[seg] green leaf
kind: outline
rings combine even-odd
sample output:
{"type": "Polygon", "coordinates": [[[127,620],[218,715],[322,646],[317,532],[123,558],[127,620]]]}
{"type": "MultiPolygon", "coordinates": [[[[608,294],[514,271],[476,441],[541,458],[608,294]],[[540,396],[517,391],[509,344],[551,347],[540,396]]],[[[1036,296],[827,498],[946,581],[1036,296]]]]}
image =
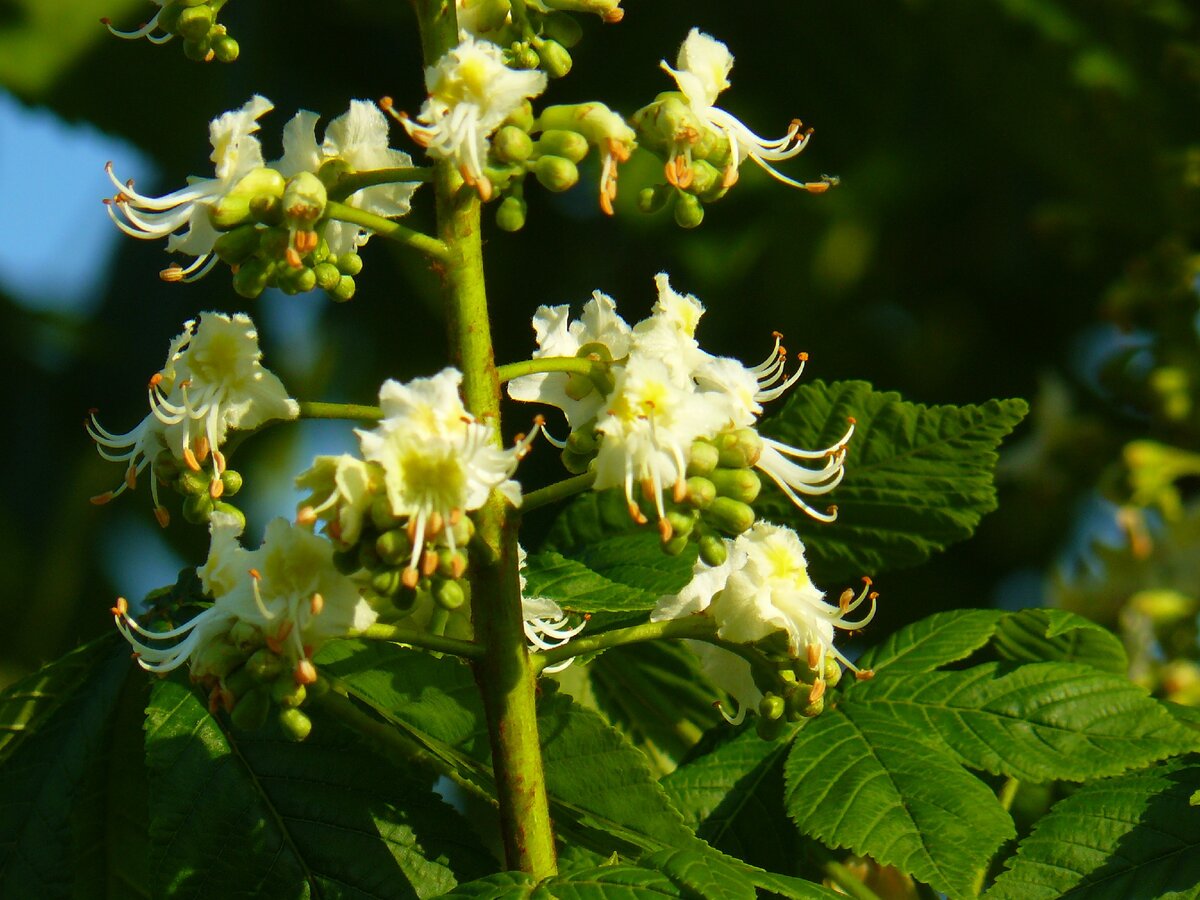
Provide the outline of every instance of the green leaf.
{"type": "Polygon", "coordinates": [[[1004,841],[1016,835],[1010,818],[987,787],[951,760],[914,737],[911,725],[865,707],[845,703],[815,718],[799,732],[785,765],[787,809],[802,831],[834,847],[844,847],[901,869],[953,897],[971,896],[975,876],[1004,841]]]}
{"type": "Polygon", "coordinates": [[[530,554],[526,561],[527,595],[548,597],[568,609],[581,612],[625,612],[651,609],[662,595],[676,593],[690,580],[697,550],[691,544],[682,554],[673,557],[663,553],[657,532],[645,529],[622,532],[601,521],[596,494],[587,494],[574,501],[556,520],[541,552],[530,554]]]}
{"type": "Polygon", "coordinates": [[[1200,736],[1176,723],[1164,707],[1127,679],[1072,663],[1039,663],[1016,667],[991,663],[960,671],[880,678],[857,684],[847,692],[841,708],[855,718],[859,709],[870,709],[872,716],[891,716],[899,726],[927,741],[937,741],[967,766],[1034,782],[1057,780],[1077,781],[1112,775],[1200,746],[1200,736]]]}
{"type": "Polygon", "coordinates": [[[645,900],[652,898],[686,896],[671,880],[660,872],[633,866],[620,864],[593,868],[550,879],[532,897],[560,900],[645,900]]]}
{"type": "Polygon", "coordinates": [[[750,728],[710,752],[676,769],[661,781],[674,806],[682,812],[688,825],[717,849],[768,870],[786,870],[792,865],[795,854],[795,832],[783,806],[783,762],[797,729],[793,728],[775,741],[764,741],[750,728]]]}
{"type": "Polygon", "coordinates": [[[1103,671],[1125,676],[1128,670],[1128,659],[1122,641],[1106,629],[1076,614],[1056,609],[1028,609],[1004,617],[1000,623],[993,643],[1001,658],[1019,662],[1061,661],[1082,663],[1103,671]]]}
{"type": "Polygon", "coordinates": [[[992,400],[977,406],[925,406],[903,401],[898,394],[873,391],[869,384],[858,381],[827,383],[816,381],[795,389],[781,412],[762,424],[762,433],[790,445],[808,450],[833,445],[845,430],[848,417],[858,421],[850,446],[843,483],[828,497],[839,507],[838,522],[832,526],[816,525],[779,493],[772,490],[755,504],[761,517],[792,525],[813,539],[805,542],[817,582],[830,583],[917,564],[948,545],[971,536],[981,517],[996,507],[993,475],[999,442],[1020,422],[1029,409],[1023,400],[992,400]]]}
{"type": "Polygon", "coordinates": [[[127,645],[114,634],[91,643],[9,688],[0,698],[0,728],[4,731],[3,758],[0,774],[0,896],[43,900],[111,894],[126,897],[144,896],[136,835],[145,828],[144,795],[139,792],[140,753],[125,758],[119,754],[124,748],[114,722],[132,704],[135,711],[140,708],[138,690],[145,677],[130,663],[127,645]]]}
{"type": "Polygon", "coordinates": [[[469,882],[461,884],[442,896],[448,900],[452,898],[464,900],[515,900],[532,897],[538,882],[530,875],[522,872],[500,872],[469,882]]]}
{"type": "Polygon", "coordinates": [[[435,896],[453,887],[458,879],[484,875],[487,856],[464,821],[414,777],[366,749],[358,737],[331,720],[316,720],[311,737],[301,745],[284,740],[276,728],[252,733],[227,732],[188,686],[173,679],[155,683],[146,724],[146,754],[151,790],[150,864],[156,894],[178,898],[224,896],[401,898],[435,896]]]}
{"type": "Polygon", "coordinates": [[[757,892],[754,882],[742,871],[727,865],[712,853],[690,849],[660,851],[643,857],[639,861],[640,865],[647,866],[665,874],[675,883],[690,892],[710,900],[755,900],[757,892]]]}
{"type": "Polygon", "coordinates": [[[964,659],[991,639],[998,623],[1005,617],[1000,611],[967,609],[938,613],[911,624],[889,636],[880,644],[867,650],[857,661],[860,668],[874,670],[877,674],[887,670],[890,676],[900,672],[931,672],[944,665],[964,659]]]}
{"type": "Polygon", "coordinates": [[[1195,898],[1200,896],[1200,808],[1188,804],[1189,795],[1200,787],[1200,756],[1172,760],[1152,768],[1087,785],[1058,803],[1036,825],[986,896],[990,900],[1049,900],[1064,897],[1092,900],[1127,900],[1131,898],[1195,898]]]}

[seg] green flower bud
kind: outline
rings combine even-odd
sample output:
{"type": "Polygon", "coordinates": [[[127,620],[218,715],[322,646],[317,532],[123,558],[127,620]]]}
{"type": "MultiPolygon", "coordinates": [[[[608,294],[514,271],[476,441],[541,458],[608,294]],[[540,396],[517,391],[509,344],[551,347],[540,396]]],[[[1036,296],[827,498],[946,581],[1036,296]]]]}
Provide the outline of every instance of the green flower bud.
{"type": "Polygon", "coordinates": [[[533,140],[527,132],[512,125],[505,125],[498,130],[492,140],[492,151],[498,159],[506,163],[519,163],[529,158],[533,151],[533,140]]]}
{"type": "Polygon", "coordinates": [[[745,428],[724,432],[718,436],[715,442],[719,452],[719,465],[729,468],[747,468],[755,465],[761,455],[763,444],[761,437],[752,429],[745,428]]]}
{"type": "Polygon", "coordinates": [[[435,582],[433,589],[433,595],[436,603],[444,609],[453,611],[461,607],[465,602],[466,598],[461,584],[456,580],[440,580],[435,582]]]}
{"type": "Polygon", "coordinates": [[[674,217],[677,224],[682,228],[689,229],[697,227],[702,223],[704,216],[704,209],[700,200],[693,195],[685,192],[678,192],[674,209],[674,217]]]}
{"type": "Polygon", "coordinates": [[[692,531],[696,524],[696,518],[686,513],[674,511],[668,511],[666,514],[666,519],[671,526],[674,537],[687,537],[691,535],[692,531]]]}
{"type": "Polygon", "coordinates": [[[340,273],[349,276],[356,276],[362,271],[363,265],[361,257],[353,251],[349,251],[337,257],[335,263],[340,273]]]}
{"type": "Polygon", "coordinates": [[[727,561],[727,548],[723,540],[718,535],[707,534],[700,538],[699,543],[700,558],[708,565],[714,567],[722,565],[727,561]]]}
{"type": "Polygon", "coordinates": [[[260,194],[253,197],[249,202],[249,210],[250,216],[255,222],[270,226],[277,226],[281,224],[283,219],[283,206],[281,197],[268,194],[260,194]]]}
{"type": "Polygon", "coordinates": [[[687,191],[697,196],[706,199],[714,187],[720,188],[723,181],[723,173],[706,160],[693,160],[691,167],[692,183],[687,187],[687,191]]]}
{"type": "Polygon", "coordinates": [[[177,0],[172,0],[164,5],[158,16],[158,26],[165,32],[173,34],[177,33],[178,22],[182,13],[188,6],[197,4],[191,4],[177,0]]]}
{"type": "Polygon", "coordinates": [[[287,709],[293,709],[301,706],[307,698],[307,690],[304,684],[296,684],[293,674],[289,671],[280,676],[271,687],[271,699],[278,705],[287,709]]]}
{"type": "Polygon", "coordinates": [[[212,40],[212,49],[216,60],[223,63],[231,63],[237,60],[240,54],[240,47],[238,41],[227,34],[222,34],[212,40]]]}
{"type": "Polygon", "coordinates": [[[232,517],[239,523],[239,527],[244,530],[246,522],[244,513],[234,505],[222,500],[212,503],[212,511],[219,512],[232,517]]]}
{"type": "Polygon", "coordinates": [[[175,24],[175,32],[187,40],[194,41],[200,41],[207,37],[214,21],[214,14],[211,8],[204,3],[181,10],[175,24]]]}
{"type": "Polygon", "coordinates": [[[662,545],[663,552],[670,556],[679,556],[687,546],[689,542],[689,536],[685,534],[683,535],[675,535],[669,540],[662,545]]]}
{"type": "Polygon", "coordinates": [[[368,541],[363,541],[359,543],[358,556],[358,561],[359,567],[369,571],[373,571],[381,567],[382,561],[377,552],[373,543],[368,541]]]}
{"type": "Polygon", "coordinates": [[[207,523],[212,512],[214,504],[207,491],[202,493],[188,496],[183,503],[183,516],[186,521],[192,524],[203,524],[207,523]]]}
{"type": "Polygon", "coordinates": [[[209,208],[209,217],[214,227],[220,230],[228,230],[250,219],[250,202],[258,196],[279,197],[283,195],[286,182],[281,174],[270,168],[260,167],[250,171],[244,176],[213,206],[209,208]]]}
{"type": "Polygon", "coordinates": [[[313,268],[316,281],[316,285],[322,289],[328,291],[335,289],[340,281],[341,275],[335,264],[327,262],[322,262],[313,268]]]}
{"type": "Polygon", "coordinates": [[[577,454],[587,454],[594,453],[598,447],[598,441],[593,427],[580,427],[569,434],[566,443],[566,448],[577,454]]]}
{"type": "Polygon", "coordinates": [[[577,45],[582,37],[583,31],[581,26],[576,19],[568,14],[560,12],[553,12],[543,18],[543,30],[547,37],[551,38],[566,48],[571,48],[577,45]]]}
{"type": "Polygon", "coordinates": [[[783,698],[773,693],[766,693],[760,701],[758,707],[759,716],[765,719],[774,720],[782,718],[786,711],[786,704],[783,698]]]}
{"type": "Polygon", "coordinates": [[[356,290],[356,284],[353,278],[348,275],[343,275],[335,288],[327,292],[331,298],[336,302],[346,302],[353,298],[356,290]]]}
{"type": "Polygon", "coordinates": [[[690,450],[687,469],[687,475],[707,476],[713,472],[720,463],[720,452],[712,443],[697,440],[692,443],[690,450]]]}
{"type": "Polygon", "coordinates": [[[761,489],[761,482],[758,476],[752,469],[744,468],[729,469],[719,467],[710,474],[709,478],[714,485],[719,496],[732,498],[748,504],[752,503],[757,497],[761,489]]]}
{"type": "MultiPolygon", "coordinates": [[[[218,639],[211,642],[193,657],[192,664],[196,669],[226,680],[243,674],[240,667],[245,655],[243,651],[228,641],[218,639]]],[[[244,676],[244,684],[239,691],[235,692],[236,696],[253,686],[246,675],[244,676]]]]}
{"type": "Polygon", "coordinates": [[[582,12],[591,13],[599,16],[607,23],[611,24],[621,21],[625,12],[619,8],[621,0],[544,0],[544,5],[553,10],[559,10],[571,12],[582,12]]]}
{"type": "Polygon", "coordinates": [[[279,287],[286,293],[290,295],[309,292],[315,288],[317,279],[313,269],[303,266],[296,268],[288,266],[282,270],[282,274],[278,278],[279,287]]]}
{"type": "Polygon", "coordinates": [[[695,508],[703,510],[708,508],[716,498],[717,490],[713,482],[701,476],[692,476],[687,479],[687,486],[688,492],[687,503],[695,508]]]}
{"type": "Polygon", "coordinates": [[[233,288],[238,295],[247,299],[256,299],[268,285],[271,273],[270,264],[261,259],[251,258],[240,265],[233,278],[233,288]]]}
{"type": "Polygon", "coordinates": [[[527,205],[523,199],[514,195],[509,195],[504,198],[498,206],[496,213],[496,222],[498,227],[507,232],[516,232],[522,229],[526,223],[527,211],[527,205]]]}
{"type": "Polygon", "coordinates": [[[508,54],[511,67],[518,69],[534,69],[538,67],[541,61],[536,51],[526,43],[513,45],[508,54]]]}
{"type": "Polygon", "coordinates": [[[372,501],[369,513],[373,525],[381,532],[389,531],[397,527],[399,520],[393,513],[390,501],[385,492],[376,495],[372,501]]]}
{"type": "Polygon", "coordinates": [[[568,449],[564,449],[560,455],[561,462],[570,474],[578,475],[587,472],[590,465],[594,457],[594,453],[578,453],[568,449]]]}
{"type": "Polygon", "coordinates": [[[282,198],[285,224],[301,230],[310,230],[312,225],[323,215],[328,198],[326,187],[316,175],[308,172],[299,172],[288,181],[282,198]]]}
{"type": "Polygon", "coordinates": [[[264,683],[276,679],[284,670],[284,663],[281,657],[267,647],[263,647],[250,656],[245,665],[245,670],[256,683],[264,683]]]}
{"type": "Polygon", "coordinates": [[[812,718],[818,716],[823,712],[825,704],[824,696],[820,696],[816,700],[809,703],[802,709],[802,715],[807,718],[812,718]]]}
{"type": "Polygon", "coordinates": [[[280,226],[274,226],[264,230],[261,234],[259,256],[265,260],[272,261],[282,259],[285,255],[290,244],[291,238],[288,228],[280,226]]]}
{"type": "Polygon", "coordinates": [[[834,687],[840,682],[842,675],[842,667],[836,658],[831,655],[827,655],[824,662],[823,675],[824,679],[829,687],[834,687]]]}
{"type": "Polygon", "coordinates": [[[587,154],[589,149],[588,140],[581,134],[573,130],[550,129],[543,131],[534,148],[539,156],[555,156],[564,158],[573,163],[579,163],[587,154]]]}
{"type": "Polygon", "coordinates": [[[193,471],[189,469],[183,469],[175,480],[175,489],[186,496],[191,496],[203,494],[207,495],[210,489],[211,477],[206,471],[193,471]]]}
{"type": "Polygon", "coordinates": [[[541,67],[550,78],[562,78],[570,72],[573,62],[569,51],[555,40],[543,40],[537,43],[536,48],[541,67]]]}
{"type": "Polygon", "coordinates": [[[755,516],[753,508],[744,503],[728,497],[719,496],[704,514],[705,520],[726,533],[735,536],[746,531],[754,524],[755,516]]]}
{"type": "Polygon", "coordinates": [[[575,400],[581,400],[593,392],[594,388],[593,382],[589,377],[576,373],[569,373],[564,390],[568,397],[575,400]]]}
{"type": "Polygon", "coordinates": [[[266,688],[256,688],[243,696],[236,704],[231,714],[231,720],[238,729],[246,731],[254,731],[259,729],[265,724],[270,708],[270,694],[266,688]]]}
{"type": "Polygon", "coordinates": [[[306,739],[312,730],[312,723],[308,716],[299,709],[291,708],[285,708],[279,714],[278,721],[288,739],[300,742],[306,739]]]}
{"type": "Polygon", "coordinates": [[[263,645],[264,637],[261,631],[257,626],[238,620],[231,626],[228,636],[231,643],[235,645],[243,654],[263,645]]]}
{"type": "Polygon", "coordinates": [[[194,61],[203,62],[208,61],[210,53],[212,53],[211,42],[206,38],[199,40],[184,40],[183,45],[183,51],[186,57],[194,61]]]}
{"type": "Polygon", "coordinates": [[[660,184],[656,186],[644,188],[638,193],[638,209],[646,214],[652,214],[661,211],[667,204],[672,197],[674,189],[670,185],[660,184]]]}
{"type": "Polygon", "coordinates": [[[383,597],[392,598],[399,594],[403,588],[402,577],[402,568],[387,568],[375,573],[371,579],[370,586],[376,593],[383,597]]]}
{"type": "Polygon", "coordinates": [[[451,551],[445,548],[439,554],[438,574],[445,578],[452,579],[458,579],[466,569],[468,564],[467,555],[461,550],[451,551]]]}
{"type": "Polygon", "coordinates": [[[464,514],[455,525],[451,526],[457,546],[464,547],[468,547],[470,540],[475,536],[475,526],[473,521],[470,517],[464,514]]]}
{"type": "Polygon", "coordinates": [[[327,189],[332,190],[345,175],[352,174],[354,169],[348,162],[338,157],[326,161],[321,164],[316,174],[319,179],[327,189]]]}
{"type": "Polygon", "coordinates": [[[578,169],[572,161],[564,157],[549,155],[538,159],[534,167],[534,173],[538,181],[546,188],[554,192],[561,192],[569,189],[577,183],[579,176],[578,169]]]}
{"type": "MultiPolygon", "coordinates": [[[[534,122],[534,117],[530,100],[526,100],[504,120],[504,125],[513,125],[522,130],[527,132],[532,129],[534,122]]],[[[535,62],[533,67],[537,67],[535,62]]]]}
{"type": "Polygon", "coordinates": [[[223,262],[230,265],[239,265],[247,260],[259,249],[260,235],[258,228],[253,223],[247,223],[219,236],[214,243],[214,250],[223,262]]]}
{"type": "Polygon", "coordinates": [[[785,726],[784,718],[776,718],[758,717],[755,721],[755,726],[756,732],[760,739],[767,741],[773,741],[781,735],[785,726]]]}
{"type": "Polygon", "coordinates": [[[240,490],[243,484],[243,478],[239,472],[231,469],[225,469],[221,474],[220,478],[223,488],[222,496],[229,497],[236,495],[240,490]]]}
{"type": "Polygon", "coordinates": [[[413,548],[404,528],[394,528],[381,534],[376,540],[375,549],[380,558],[389,565],[398,566],[407,564],[410,560],[413,548]]]}

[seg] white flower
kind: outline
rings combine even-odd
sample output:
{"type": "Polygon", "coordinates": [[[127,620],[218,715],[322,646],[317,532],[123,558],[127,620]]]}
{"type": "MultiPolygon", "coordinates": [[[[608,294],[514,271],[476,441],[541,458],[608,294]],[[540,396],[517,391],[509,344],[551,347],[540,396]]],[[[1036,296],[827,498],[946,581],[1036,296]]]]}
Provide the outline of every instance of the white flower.
{"type": "Polygon", "coordinates": [[[204,276],[217,262],[212,248],[219,234],[209,219],[208,209],[230,191],[245,176],[264,165],[260,141],[252,135],[259,130],[258,119],[273,108],[273,103],[256,94],[241,109],[225,113],[210,123],[211,159],[215,166],[215,178],[189,177],[189,186],[158,198],[143,195],[134,190],[132,181],[123,184],[113,172],[111,163],[106,164],[106,171],[119,192],[115,198],[105,201],[110,217],[123,232],[139,239],[155,239],[168,236],[167,252],[178,252],[197,258],[184,269],[174,265],[163,273],[164,280],[191,281],[204,276]]]}
{"type": "Polygon", "coordinates": [[[425,71],[428,96],[415,122],[402,113],[399,118],[409,134],[435,158],[452,159],[467,183],[476,188],[484,200],[491,198],[492,186],[484,172],[488,150],[488,138],[525,100],[539,95],[546,88],[547,76],[542,71],[516,71],[504,65],[502,48],[487,41],[477,40],[464,31],[460,33],[460,43],[425,71]]]}
{"type": "MultiPolygon", "coordinates": [[[[332,160],[342,160],[352,172],[412,166],[412,159],[407,153],[389,148],[387,119],[376,105],[366,101],[352,100],[348,111],[330,122],[325,131],[323,142],[319,145],[314,132],[320,115],[303,109],[286,124],[283,133],[284,156],[272,166],[288,179],[301,172],[316,174],[323,164],[332,160]]],[[[397,182],[363,188],[346,198],[347,204],[382,217],[396,217],[408,214],[412,195],[418,187],[416,183],[397,182]]],[[[352,224],[329,220],[323,231],[332,255],[338,255],[355,250],[367,242],[372,232],[352,224]]]]}
{"type": "MultiPolygon", "coordinates": [[[[685,97],[692,112],[703,124],[725,136],[729,142],[731,158],[724,174],[724,184],[729,187],[736,182],[741,159],[748,157],[780,182],[814,192],[826,190],[830,182],[803,183],[784,176],[767,162],[787,160],[799,154],[806,147],[812,129],[804,130],[801,121],[793,121],[785,135],[777,139],[766,139],[756,134],[730,113],[715,105],[718,95],[730,86],[728,76],[733,64],[733,58],[725,44],[693,27],[679,50],[675,69],[663,60],[660,66],[673,77],[680,91],[685,97]]],[[[676,157],[667,163],[667,178],[675,184],[681,179],[689,181],[690,146],[678,148],[676,157]]]]}
{"type": "Polygon", "coordinates": [[[414,551],[404,576],[406,586],[415,586],[426,540],[444,531],[451,552],[457,550],[452,526],[464,512],[481,508],[494,488],[515,505],[521,504],[520,486],[510,478],[532,439],[521,440],[510,450],[498,446],[494,425],[476,420],[464,407],[457,391],[463,375],[449,367],[434,377],[416,379],[407,385],[388,379],[380,389],[380,404],[385,418],[372,431],[356,430],[364,458],[382,466],[386,493],[394,516],[406,517],[414,551]]]}
{"type": "MultiPolygon", "coordinates": [[[[803,544],[792,530],[760,521],[733,541],[726,540],[727,561],[719,567],[708,567],[698,560],[692,581],[677,595],[661,598],[650,618],[656,622],[700,613],[714,618],[720,640],[738,644],[751,644],[781,630],[786,634],[791,657],[804,658],[818,675],[814,682],[813,701],[824,691],[823,673],[827,656],[831,656],[856,673],[860,672],[834,645],[835,629],[853,630],[866,626],[874,617],[876,594],[870,591],[870,581],[857,597],[847,589],[836,606],[828,603],[809,578],[803,544]],[[847,616],[868,600],[872,608],[862,620],[852,621],[847,616]]],[[[705,650],[706,673],[718,685],[735,697],[744,710],[761,699],[761,692],[748,690],[749,663],[717,647],[720,657],[705,650]]]]}
{"type": "Polygon", "coordinates": [[[197,570],[205,590],[215,598],[212,606],[182,625],[165,631],[148,630],[129,614],[126,602],[120,599],[114,611],[117,626],[135,650],[139,664],[149,672],[169,672],[190,659],[194,679],[223,678],[231,668],[229,655],[245,657],[261,643],[283,658],[299,683],[310,683],[316,676],[310,658],[325,641],[359,631],[374,623],[376,616],[350,579],[339,573],[332,563],[333,545],[304,528],[277,518],[268,525],[263,545],[256,551],[244,550],[239,541],[240,521],[216,512],[210,522],[212,539],[207,562],[197,570]],[[229,646],[229,634],[236,624],[241,626],[241,648],[229,646]]]}
{"type": "MultiPolygon", "coordinates": [[[[151,412],[136,428],[121,436],[102,428],[93,411],[86,426],[102,458],[127,464],[125,480],[119,488],[92,498],[94,503],[103,504],[136,485],[137,476],[164,450],[197,473],[211,454],[213,462],[210,492],[214,499],[221,495],[221,476],[226,463],[219,449],[229,429],[252,429],[270,420],[295,418],[299,411],[297,403],[290,398],[278,377],[262,366],[257,334],[248,316],[201,313],[199,323],[187,321],[183,332],[172,341],[166,365],[149,381],[148,398],[151,412]]],[[[150,480],[152,497],[159,523],[167,525],[167,514],[157,498],[157,479],[152,471],[150,480]]]]}
{"type": "Polygon", "coordinates": [[[663,361],[679,379],[693,380],[696,371],[713,358],[700,348],[694,335],[705,310],[699,300],[691,294],[680,294],[671,287],[668,274],[660,273],[654,277],[658,296],[650,316],[636,325],[633,330],[633,345],[640,352],[663,361]]]}
{"type": "MultiPolygon", "coordinates": [[[[531,647],[541,650],[551,649],[565,644],[583,630],[587,619],[572,627],[568,617],[555,601],[547,598],[525,596],[527,581],[523,573],[527,555],[523,547],[518,546],[519,573],[524,634],[531,647]]],[[[573,657],[542,669],[543,674],[553,674],[567,668],[573,661],[573,657]]]]}
{"type": "Polygon", "coordinates": [[[662,494],[666,486],[672,486],[674,499],[680,503],[686,496],[686,474],[688,454],[694,439],[715,434],[723,425],[725,417],[720,407],[706,401],[691,381],[680,381],[662,360],[634,351],[617,374],[615,387],[605,402],[605,410],[597,422],[596,431],[603,435],[595,463],[595,490],[623,486],[631,515],[638,522],[646,522],[633,496],[634,481],[640,482],[644,496],[654,499],[664,542],[671,538],[671,527],[665,517],[662,494]]]}
{"type": "Polygon", "coordinates": [[[357,543],[365,519],[377,494],[379,476],[377,468],[348,454],[337,456],[317,456],[309,469],[296,478],[296,486],[310,490],[311,496],[299,507],[298,520],[311,524],[319,518],[329,522],[328,533],[338,544],[350,546],[357,543]]]}
{"type": "MultiPolygon", "coordinates": [[[[629,353],[631,328],[616,312],[614,300],[597,290],[585,304],[580,319],[571,321],[569,305],[539,307],[532,320],[538,346],[532,358],[577,356],[584,347],[595,344],[597,353],[602,347],[609,360],[621,359],[629,353]]],[[[558,372],[521,376],[509,382],[508,393],[514,400],[543,403],[564,410],[571,432],[593,418],[603,407],[604,399],[591,385],[584,385],[585,391],[580,391],[579,376],[558,372]]]]}

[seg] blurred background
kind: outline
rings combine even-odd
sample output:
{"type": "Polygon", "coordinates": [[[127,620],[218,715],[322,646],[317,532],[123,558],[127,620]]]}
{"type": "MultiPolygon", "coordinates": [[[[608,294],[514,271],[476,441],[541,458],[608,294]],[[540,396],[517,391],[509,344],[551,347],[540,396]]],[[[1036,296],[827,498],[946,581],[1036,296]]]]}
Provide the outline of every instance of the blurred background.
{"type": "MultiPolygon", "coordinates": [[[[552,196],[530,184],[528,227],[514,236],[487,224],[485,245],[499,361],[526,358],[533,347],[530,317],[538,303],[582,303],[597,287],[614,296],[631,322],[653,304],[652,275],[663,269],[709,308],[699,334],[707,349],[757,362],[776,328],[811,357],[807,374],[828,380],[860,378],[928,405],[1025,396],[1034,414],[1006,446],[1000,469],[1000,506],[974,537],[918,569],[884,574],[878,635],[937,610],[962,606],[1066,606],[1118,629],[1130,645],[1136,677],[1173,699],[1200,700],[1195,628],[1200,584],[1200,368],[1197,278],[1200,271],[1200,13],[1186,0],[878,0],[776,0],[756,4],[627,0],[625,22],[609,27],[588,16],[570,77],[551,85],[546,103],[600,99],[628,115],[672,84],[660,69],[694,24],[726,42],[738,60],[721,104],[763,135],[780,135],[794,116],[817,128],[808,151],[784,167],[799,180],[840,175],[839,188],[815,197],[775,184],[752,168],[693,232],[634,208],[638,189],[657,177],[654,159],[636,156],[623,171],[616,219],[600,215],[592,169],[571,192],[552,196]]],[[[108,429],[126,431],[146,414],[144,386],[184,321],[202,310],[247,310],[259,325],[267,363],[299,398],[372,402],[381,380],[433,373],[446,361],[434,278],[414,254],[376,239],[366,248],[357,297],[339,306],[322,294],[238,299],[223,267],[195,285],[163,283],[164,243],[125,239],[104,217],[105,161],[147,193],[163,193],[210,169],[207,121],[258,92],[276,102],[261,131],[267,159],[278,157],[280,128],[298,107],[338,116],[351,98],[395,97],[398,108],[416,111],[423,98],[417,42],[407,4],[374,0],[231,2],[220,17],[242,46],[236,65],[191,63],[178,47],[112,39],[96,20],[105,15],[130,28],[155,12],[148,0],[0,0],[0,336],[9,374],[0,517],[0,686],[107,628],[114,595],[140,596],[203,560],[207,534],[179,518],[160,531],[144,488],[100,509],[86,499],[120,483],[121,466],[100,461],[81,424],[92,406],[108,429]]],[[[316,452],[339,452],[354,445],[348,423],[307,423],[272,428],[238,450],[250,536],[296,507],[291,479],[316,452]]],[[[535,486],[558,477],[553,452],[541,447],[525,480],[535,486]]],[[[530,411],[514,409],[505,430],[525,430],[530,411]]],[[[414,223],[427,226],[429,209],[418,192],[414,223]]],[[[414,150],[397,128],[392,145],[414,150]]]]}

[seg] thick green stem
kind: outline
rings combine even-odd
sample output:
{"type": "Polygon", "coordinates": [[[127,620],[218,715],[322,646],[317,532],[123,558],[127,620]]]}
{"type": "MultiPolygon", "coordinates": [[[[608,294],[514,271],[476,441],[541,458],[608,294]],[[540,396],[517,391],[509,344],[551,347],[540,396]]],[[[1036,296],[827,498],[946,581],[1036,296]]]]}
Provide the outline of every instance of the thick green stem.
{"type": "Polygon", "coordinates": [[[378,185],[409,182],[429,183],[433,177],[432,168],[410,167],[396,167],[349,173],[343,175],[329,191],[329,198],[338,201],[342,201],[361,189],[378,185]]]}
{"type": "Polygon", "coordinates": [[[480,644],[439,635],[426,630],[405,628],[386,624],[373,624],[357,634],[362,639],[377,640],[409,645],[423,649],[457,656],[467,659],[476,659],[482,657],[484,648],[480,644]]]}
{"type": "MultiPolygon", "coordinates": [[[[536,718],[536,672],[526,648],[518,574],[516,520],[503,497],[496,492],[475,515],[477,533],[472,545],[470,575],[475,640],[485,649],[474,664],[488,722],[506,865],[542,878],[555,874],[557,866],[536,718]]],[[[447,249],[439,267],[452,359],[463,374],[463,397],[472,415],[496,424],[496,442],[500,442],[500,385],[494,360],[484,279],[480,225],[481,203],[474,191],[465,189],[452,160],[438,160],[434,180],[439,243],[447,249]]],[[[456,5],[446,0],[412,0],[420,25],[425,62],[431,65],[458,43],[456,5]]]]}
{"type": "Polygon", "coordinates": [[[437,261],[443,261],[450,255],[450,250],[443,241],[412,229],[394,221],[336,201],[331,200],[326,203],[326,217],[362,226],[388,239],[413,248],[437,261]]]}
{"type": "Polygon", "coordinates": [[[521,512],[525,513],[532,510],[564,499],[587,490],[591,487],[596,478],[595,472],[588,472],[552,484],[525,494],[522,503],[521,512]]]}
{"type": "Polygon", "coordinates": [[[580,357],[541,357],[500,366],[497,368],[499,381],[503,383],[518,377],[532,374],[562,372],[591,376],[600,366],[608,367],[604,364],[580,357]]]}
{"type": "Polygon", "coordinates": [[[377,406],[316,401],[299,401],[300,419],[330,419],[368,421],[374,421],[382,418],[382,410],[377,406]]]}

